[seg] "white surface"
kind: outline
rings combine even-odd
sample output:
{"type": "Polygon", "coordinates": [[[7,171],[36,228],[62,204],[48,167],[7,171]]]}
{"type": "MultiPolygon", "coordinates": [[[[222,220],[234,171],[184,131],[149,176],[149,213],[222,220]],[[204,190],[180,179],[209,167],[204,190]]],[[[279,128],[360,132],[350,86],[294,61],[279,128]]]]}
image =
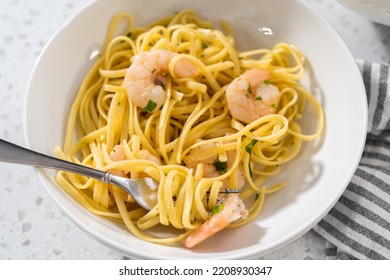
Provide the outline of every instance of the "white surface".
{"type": "Polygon", "coordinates": [[[337,0],[342,4],[351,9],[357,12],[371,20],[383,24],[390,26],[390,1],[386,0],[337,0]]]}
{"type": "MultiPolygon", "coordinates": [[[[87,236],[68,220],[48,196],[36,178],[31,168],[1,164],[3,171],[0,175],[3,187],[0,191],[1,202],[0,211],[0,258],[25,259],[33,258],[48,259],[100,259],[123,258],[123,254],[109,249],[87,236]]],[[[0,98],[1,102],[0,121],[0,137],[24,146],[22,130],[22,105],[27,82],[33,65],[43,46],[58,27],[87,1],[74,2],[70,1],[34,1],[34,5],[27,1],[3,1],[0,29],[0,65],[0,98]]],[[[346,41],[355,57],[373,61],[389,63],[389,28],[374,24],[359,16],[335,2],[334,1],[304,1],[327,18],[346,41]]],[[[286,247],[263,257],[270,259],[297,259],[324,258],[326,254],[325,241],[312,232],[310,232],[286,247]]]]}

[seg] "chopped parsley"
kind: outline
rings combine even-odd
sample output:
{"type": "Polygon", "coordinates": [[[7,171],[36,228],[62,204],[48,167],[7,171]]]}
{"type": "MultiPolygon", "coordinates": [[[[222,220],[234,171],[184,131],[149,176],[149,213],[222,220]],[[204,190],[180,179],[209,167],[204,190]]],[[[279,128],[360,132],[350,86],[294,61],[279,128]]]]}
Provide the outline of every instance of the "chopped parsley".
{"type": "Polygon", "coordinates": [[[150,113],[151,112],[157,107],[157,103],[156,103],[151,100],[149,100],[147,104],[142,110],[144,112],[150,113]]]}
{"type": "Polygon", "coordinates": [[[274,103],[273,105],[272,103],[272,108],[276,109],[277,107],[278,109],[279,104],[278,103],[274,103]]]}
{"type": "Polygon", "coordinates": [[[257,194],[256,192],[254,201],[256,201],[259,197],[260,196],[258,192],[257,194]]]}
{"type": "Polygon", "coordinates": [[[125,35],[130,38],[131,38],[132,34],[132,32],[129,32],[125,35]]]}
{"type": "Polygon", "coordinates": [[[211,212],[210,215],[212,216],[216,214],[222,210],[224,206],[223,204],[218,204],[218,206],[217,204],[211,212]]]}
{"type": "Polygon", "coordinates": [[[226,173],[227,169],[227,164],[226,162],[222,162],[218,159],[216,159],[213,164],[213,165],[220,174],[222,174],[226,173]]]}
{"type": "Polygon", "coordinates": [[[271,81],[269,80],[264,80],[264,82],[266,85],[270,85],[271,83],[271,81]]]}
{"type": "Polygon", "coordinates": [[[253,174],[250,163],[248,163],[248,168],[250,176],[251,177],[253,177],[253,174]]]}
{"type": "Polygon", "coordinates": [[[260,140],[255,139],[251,139],[253,140],[247,145],[246,146],[245,148],[247,152],[251,155],[253,146],[260,140]]]}
{"type": "Polygon", "coordinates": [[[253,92],[250,85],[249,84],[247,90],[251,95],[253,92]]]}
{"type": "Polygon", "coordinates": [[[264,99],[260,96],[259,96],[255,98],[255,100],[259,100],[260,101],[264,99]]]}

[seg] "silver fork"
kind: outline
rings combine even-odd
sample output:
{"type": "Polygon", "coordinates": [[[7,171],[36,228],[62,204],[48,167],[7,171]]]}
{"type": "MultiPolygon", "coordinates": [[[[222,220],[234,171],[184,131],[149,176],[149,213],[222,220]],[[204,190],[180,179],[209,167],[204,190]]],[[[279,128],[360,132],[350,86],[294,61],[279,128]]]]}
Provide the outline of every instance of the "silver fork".
{"type": "MultiPolygon", "coordinates": [[[[157,203],[157,192],[159,183],[153,179],[149,177],[135,179],[131,179],[112,174],[106,171],[102,171],[49,156],[11,143],[4,140],[0,139],[0,162],[4,162],[27,165],[38,167],[65,171],[86,176],[110,184],[117,186],[129,193],[139,205],[147,210],[151,210],[157,203]]],[[[223,189],[220,193],[239,193],[239,190],[231,189],[223,189]]]]}

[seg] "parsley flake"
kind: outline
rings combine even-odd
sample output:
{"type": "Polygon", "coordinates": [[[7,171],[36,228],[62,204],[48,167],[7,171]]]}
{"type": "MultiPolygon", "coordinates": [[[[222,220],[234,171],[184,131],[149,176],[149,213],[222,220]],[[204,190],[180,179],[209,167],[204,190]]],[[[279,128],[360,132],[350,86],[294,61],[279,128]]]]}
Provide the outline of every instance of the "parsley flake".
{"type": "Polygon", "coordinates": [[[147,104],[142,110],[144,112],[150,113],[151,112],[157,107],[157,103],[156,103],[151,100],[149,100],[147,104]]]}
{"type": "Polygon", "coordinates": [[[217,204],[211,212],[210,215],[212,216],[216,214],[222,210],[224,206],[223,204],[218,204],[218,206],[217,204]]]}
{"type": "Polygon", "coordinates": [[[213,164],[213,165],[220,174],[222,174],[226,173],[227,169],[227,164],[226,162],[222,162],[218,159],[216,159],[213,164]]]}
{"type": "Polygon", "coordinates": [[[246,146],[245,148],[247,152],[251,155],[253,146],[260,140],[255,139],[251,139],[253,140],[247,145],[246,146]]]}
{"type": "Polygon", "coordinates": [[[255,100],[259,100],[260,101],[264,99],[260,96],[259,96],[255,98],[255,100]]]}
{"type": "Polygon", "coordinates": [[[250,85],[249,84],[247,90],[251,95],[253,92],[250,85]]]}
{"type": "Polygon", "coordinates": [[[132,32],[129,32],[125,35],[130,38],[131,38],[132,34],[132,32]]]}
{"type": "Polygon", "coordinates": [[[264,80],[264,82],[266,85],[270,85],[271,83],[271,81],[269,80],[264,80]]]}
{"type": "Polygon", "coordinates": [[[250,163],[248,163],[248,168],[250,177],[253,177],[253,174],[250,163]]]}

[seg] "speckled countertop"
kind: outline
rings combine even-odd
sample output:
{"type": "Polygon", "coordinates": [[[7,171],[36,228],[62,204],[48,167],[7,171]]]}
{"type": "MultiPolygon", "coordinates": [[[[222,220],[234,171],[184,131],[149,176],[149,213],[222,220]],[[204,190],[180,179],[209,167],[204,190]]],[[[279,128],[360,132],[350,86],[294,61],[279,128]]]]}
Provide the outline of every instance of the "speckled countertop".
{"type": "MultiPolygon", "coordinates": [[[[32,168],[0,163],[0,259],[123,259],[127,256],[106,247],[83,232],[67,218],[46,193],[36,176],[32,168]]],[[[46,43],[60,26],[90,0],[60,0],[56,1],[44,0],[2,0],[0,15],[0,138],[24,146],[23,121],[23,105],[28,81],[37,58],[46,43]]],[[[301,0],[330,22],[346,43],[355,57],[369,61],[390,64],[390,28],[373,23],[349,10],[332,0],[301,0]]],[[[326,259],[328,243],[311,230],[299,239],[287,246],[263,257],[265,259],[326,259]]]]}

